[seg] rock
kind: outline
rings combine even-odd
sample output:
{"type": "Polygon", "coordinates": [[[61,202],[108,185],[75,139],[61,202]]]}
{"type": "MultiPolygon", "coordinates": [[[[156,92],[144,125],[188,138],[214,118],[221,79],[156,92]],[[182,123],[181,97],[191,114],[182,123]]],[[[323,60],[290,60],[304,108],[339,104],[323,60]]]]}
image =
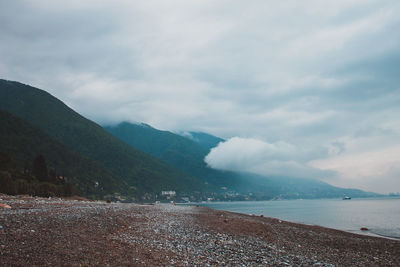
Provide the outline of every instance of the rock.
{"type": "Polygon", "coordinates": [[[11,206],[8,205],[3,203],[0,203],[0,207],[3,208],[11,209],[11,206]]]}

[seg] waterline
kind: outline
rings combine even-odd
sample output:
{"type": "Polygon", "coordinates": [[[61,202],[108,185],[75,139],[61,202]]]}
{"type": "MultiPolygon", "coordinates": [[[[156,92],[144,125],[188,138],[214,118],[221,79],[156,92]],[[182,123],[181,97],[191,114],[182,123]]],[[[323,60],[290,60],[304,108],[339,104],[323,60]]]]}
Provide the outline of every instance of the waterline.
{"type": "Polygon", "coordinates": [[[317,225],[359,234],[374,235],[392,238],[400,239],[400,198],[369,198],[367,199],[354,199],[345,201],[341,199],[324,199],[302,200],[253,201],[235,202],[218,202],[202,203],[201,205],[215,209],[250,214],[261,215],[276,218],[287,221],[311,225],[317,225]],[[360,231],[362,227],[368,228],[368,231],[360,231]]]}

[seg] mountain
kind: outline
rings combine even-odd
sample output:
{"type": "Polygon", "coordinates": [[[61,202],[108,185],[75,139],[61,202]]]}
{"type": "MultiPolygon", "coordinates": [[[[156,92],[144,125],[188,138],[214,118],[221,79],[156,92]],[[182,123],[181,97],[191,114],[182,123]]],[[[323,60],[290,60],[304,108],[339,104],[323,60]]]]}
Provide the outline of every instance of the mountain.
{"type": "Polygon", "coordinates": [[[74,183],[85,193],[85,187],[92,185],[95,178],[100,184],[96,192],[89,188],[92,193],[101,195],[110,192],[135,195],[136,199],[153,198],[163,190],[174,190],[180,195],[188,195],[198,200],[208,197],[219,199],[250,199],[338,197],[345,195],[358,196],[374,196],[372,194],[358,190],[338,188],[316,180],[282,177],[264,177],[248,173],[239,173],[210,169],[203,160],[211,148],[224,140],[205,133],[191,132],[183,136],[166,131],[160,131],[148,125],[124,123],[111,127],[106,127],[107,131],[97,124],[83,117],[68,107],[61,101],[42,90],[16,82],[0,80],[0,108],[14,115],[13,120],[4,115],[4,123],[14,120],[15,125],[4,132],[2,136],[12,139],[3,141],[3,147],[16,158],[17,164],[38,153],[43,153],[48,160],[50,167],[62,171],[75,178],[74,183]],[[46,149],[45,144],[52,144],[51,148],[46,149]],[[13,131],[19,138],[13,137],[13,131]],[[15,144],[7,147],[7,143],[15,144]],[[18,152],[12,151],[14,146],[18,152]]]}
{"type": "Polygon", "coordinates": [[[105,126],[104,129],[133,147],[157,157],[185,172],[200,176],[206,165],[202,159],[208,154],[208,150],[197,143],[171,132],[158,130],[146,124],[133,124],[124,122],[114,126],[105,126]]]}
{"type": "Polygon", "coordinates": [[[104,128],[112,134],[133,147],[157,157],[180,170],[193,176],[208,184],[208,190],[215,191],[220,191],[220,187],[229,187],[234,188],[240,178],[236,173],[216,170],[209,168],[204,161],[204,157],[208,154],[211,148],[211,144],[217,144],[215,140],[224,140],[207,134],[198,134],[204,138],[196,140],[206,140],[202,144],[198,141],[167,131],[162,131],[154,128],[146,124],[135,124],[124,122],[114,126],[105,126],[104,128]]]}
{"type": "Polygon", "coordinates": [[[6,110],[32,124],[53,138],[72,149],[100,163],[109,171],[119,177],[120,181],[128,184],[139,196],[149,193],[155,194],[163,190],[175,190],[179,192],[188,192],[194,190],[202,190],[203,184],[195,178],[179,171],[170,166],[166,163],[146,153],[133,148],[107,132],[99,125],[85,118],[45,91],[16,82],[0,80],[0,109],[6,110]]]}
{"type": "Polygon", "coordinates": [[[300,198],[308,199],[317,198],[333,198],[342,197],[346,195],[354,197],[371,197],[382,196],[379,194],[371,192],[367,192],[357,189],[342,188],[331,185],[325,182],[313,179],[278,176],[269,177],[248,173],[241,173],[244,182],[239,185],[244,192],[250,193],[256,198],[262,199],[267,198],[297,199],[300,198]]]}
{"type": "Polygon", "coordinates": [[[72,150],[32,125],[13,115],[0,109],[0,120],[1,124],[0,131],[0,152],[11,156],[18,170],[22,170],[26,168],[31,169],[31,163],[36,156],[41,155],[46,159],[48,167],[59,175],[66,178],[69,182],[83,194],[87,196],[91,195],[100,196],[115,192],[124,192],[128,187],[123,181],[119,180],[117,176],[111,173],[100,164],[72,150]]]}
{"type": "Polygon", "coordinates": [[[221,142],[223,142],[226,140],[206,133],[200,132],[181,132],[180,135],[194,141],[204,148],[208,150],[210,150],[215,147],[221,142]]]}
{"type": "Polygon", "coordinates": [[[355,189],[344,189],[333,186],[321,181],[303,178],[277,177],[267,177],[249,173],[241,173],[217,170],[209,168],[204,161],[205,156],[209,153],[211,149],[223,141],[223,139],[204,133],[199,133],[193,132],[177,134],[167,131],[162,131],[154,128],[146,124],[135,124],[124,122],[114,126],[107,126],[105,129],[128,144],[138,149],[156,156],[177,168],[188,173],[198,178],[207,183],[210,189],[223,196],[237,197],[234,194],[249,195],[256,199],[285,198],[309,198],[340,197],[344,195],[350,195],[356,197],[374,196],[378,194],[370,193],[355,189]]]}

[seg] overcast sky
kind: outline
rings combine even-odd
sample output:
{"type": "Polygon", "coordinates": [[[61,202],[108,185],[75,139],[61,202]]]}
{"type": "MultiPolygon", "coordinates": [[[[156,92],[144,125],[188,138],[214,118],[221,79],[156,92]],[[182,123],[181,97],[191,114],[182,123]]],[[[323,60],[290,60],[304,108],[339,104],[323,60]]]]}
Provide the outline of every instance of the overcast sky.
{"type": "Polygon", "coordinates": [[[204,131],[227,139],[227,142],[214,149],[206,159],[210,166],[221,169],[245,170],[269,175],[274,174],[318,178],[339,186],[354,187],[377,192],[400,192],[400,2],[396,0],[336,0],[272,1],[264,0],[244,1],[208,0],[132,1],[124,0],[104,1],[0,0],[0,77],[29,84],[48,91],[85,116],[101,124],[113,124],[121,121],[144,122],[161,129],[175,131],[204,131]]]}

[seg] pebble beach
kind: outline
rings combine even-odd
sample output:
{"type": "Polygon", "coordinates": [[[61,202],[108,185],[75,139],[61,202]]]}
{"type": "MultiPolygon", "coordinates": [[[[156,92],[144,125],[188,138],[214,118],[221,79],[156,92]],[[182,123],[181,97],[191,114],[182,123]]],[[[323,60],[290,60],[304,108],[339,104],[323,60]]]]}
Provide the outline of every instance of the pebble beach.
{"type": "Polygon", "coordinates": [[[256,215],[248,215],[214,210],[204,207],[166,204],[144,205],[129,203],[108,203],[104,202],[67,199],[52,199],[23,196],[0,195],[0,266],[7,266],[400,266],[400,241],[370,236],[359,235],[326,228],[292,223],[256,215]]]}

